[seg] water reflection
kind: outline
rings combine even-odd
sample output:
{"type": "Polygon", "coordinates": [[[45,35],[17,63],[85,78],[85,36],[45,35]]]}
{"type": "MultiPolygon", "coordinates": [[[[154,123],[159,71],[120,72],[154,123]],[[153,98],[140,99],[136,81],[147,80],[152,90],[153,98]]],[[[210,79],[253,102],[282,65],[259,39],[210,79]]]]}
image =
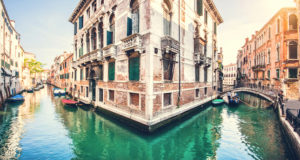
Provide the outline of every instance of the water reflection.
{"type": "Polygon", "coordinates": [[[95,113],[84,108],[72,108],[62,105],[61,98],[53,96],[51,86],[46,88],[33,94],[29,93],[24,94],[26,100],[23,104],[15,105],[7,105],[0,110],[0,159],[9,158],[32,159],[146,159],[144,160],[153,159],[285,159],[289,158],[282,137],[276,117],[272,110],[261,109],[248,107],[244,105],[234,108],[229,108],[226,106],[210,107],[205,110],[186,120],[171,125],[152,135],[144,135],[124,125],[117,122],[109,117],[95,113]]]}

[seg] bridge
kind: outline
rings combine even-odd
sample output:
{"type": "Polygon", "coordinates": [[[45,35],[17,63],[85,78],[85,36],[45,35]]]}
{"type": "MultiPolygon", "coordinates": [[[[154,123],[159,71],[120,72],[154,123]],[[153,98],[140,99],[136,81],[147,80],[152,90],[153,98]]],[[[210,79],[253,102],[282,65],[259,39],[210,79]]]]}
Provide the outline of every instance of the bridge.
{"type": "Polygon", "coordinates": [[[279,92],[279,90],[275,89],[267,88],[263,87],[249,86],[243,86],[239,87],[228,87],[224,88],[223,92],[219,94],[223,97],[227,95],[225,94],[228,92],[245,92],[254,94],[260,96],[269,101],[272,103],[275,103],[276,101],[277,96],[279,92]]]}

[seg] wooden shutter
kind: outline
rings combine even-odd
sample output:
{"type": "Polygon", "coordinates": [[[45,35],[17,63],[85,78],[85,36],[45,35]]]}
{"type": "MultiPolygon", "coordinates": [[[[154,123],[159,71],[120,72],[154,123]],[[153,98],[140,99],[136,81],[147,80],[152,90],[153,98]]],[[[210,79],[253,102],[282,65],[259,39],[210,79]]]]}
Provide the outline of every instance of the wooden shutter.
{"type": "Polygon", "coordinates": [[[111,31],[107,31],[107,45],[113,44],[112,43],[112,32],[111,31]]]}
{"type": "Polygon", "coordinates": [[[83,27],[83,16],[79,17],[79,29],[82,29],[83,27]]]}
{"type": "Polygon", "coordinates": [[[132,19],[128,17],[127,20],[127,36],[131,35],[132,33],[132,19]]]}
{"type": "Polygon", "coordinates": [[[138,57],[134,57],[136,58],[130,58],[129,61],[129,80],[135,81],[139,81],[139,70],[140,58],[138,57]]]}
{"type": "Polygon", "coordinates": [[[112,81],[115,79],[115,62],[111,62],[110,64],[109,62],[109,80],[112,81]]]}
{"type": "Polygon", "coordinates": [[[198,82],[199,82],[199,66],[197,65],[195,65],[195,81],[198,82]]]}
{"type": "Polygon", "coordinates": [[[202,13],[203,9],[203,4],[202,0],[197,0],[197,12],[199,16],[202,16],[203,15],[203,11],[202,13]]]}
{"type": "Polygon", "coordinates": [[[74,35],[78,34],[77,33],[77,22],[75,22],[74,25],[74,35]]]}
{"type": "Polygon", "coordinates": [[[135,33],[139,33],[139,12],[138,11],[132,14],[132,32],[135,33]]]}

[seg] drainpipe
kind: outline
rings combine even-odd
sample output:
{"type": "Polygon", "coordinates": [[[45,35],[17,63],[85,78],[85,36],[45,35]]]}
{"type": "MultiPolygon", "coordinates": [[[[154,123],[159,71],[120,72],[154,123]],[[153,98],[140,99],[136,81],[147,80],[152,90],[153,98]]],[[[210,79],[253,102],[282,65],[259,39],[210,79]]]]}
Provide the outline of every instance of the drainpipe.
{"type": "Polygon", "coordinates": [[[178,0],[178,10],[179,8],[178,13],[179,13],[178,16],[178,29],[179,45],[179,81],[178,85],[179,89],[178,94],[177,106],[179,107],[180,106],[181,90],[181,34],[180,21],[181,13],[180,0],[178,0]]]}

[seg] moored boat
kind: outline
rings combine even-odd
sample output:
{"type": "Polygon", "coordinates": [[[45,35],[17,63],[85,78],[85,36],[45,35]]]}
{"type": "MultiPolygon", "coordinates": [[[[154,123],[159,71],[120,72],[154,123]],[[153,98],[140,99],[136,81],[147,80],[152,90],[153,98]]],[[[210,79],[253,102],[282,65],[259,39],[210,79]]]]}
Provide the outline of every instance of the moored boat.
{"type": "Polygon", "coordinates": [[[212,104],[215,105],[220,105],[224,103],[224,100],[222,99],[216,99],[212,101],[212,104]]]}
{"type": "Polygon", "coordinates": [[[63,99],[61,100],[64,105],[71,106],[75,106],[79,103],[78,102],[73,100],[67,99],[63,99]]]}
{"type": "Polygon", "coordinates": [[[7,99],[8,102],[23,102],[25,100],[23,96],[18,94],[19,95],[16,95],[7,99]]]}
{"type": "Polygon", "coordinates": [[[28,89],[27,90],[28,93],[33,93],[34,91],[34,89],[32,88],[30,88],[28,89]]]}

